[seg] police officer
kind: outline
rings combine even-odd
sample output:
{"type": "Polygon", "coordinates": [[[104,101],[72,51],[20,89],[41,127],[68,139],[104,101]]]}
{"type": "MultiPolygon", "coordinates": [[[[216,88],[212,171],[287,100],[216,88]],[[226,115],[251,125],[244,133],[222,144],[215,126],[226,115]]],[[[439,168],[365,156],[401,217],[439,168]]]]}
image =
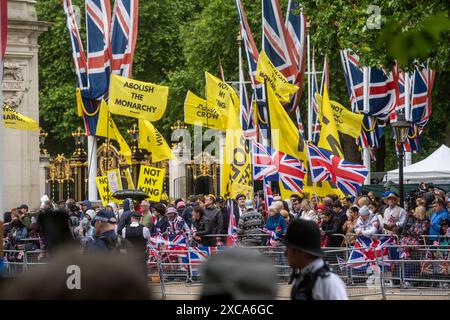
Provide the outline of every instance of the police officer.
{"type": "Polygon", "coordinates": [[[95,239],[88,248],[88,251],[105,251],[103,252],[113,251],[117,248],[118,244],[118,237],[115,231],[117,220],[113,212],[104,210],[100,210],[97,214],[94,219],[94,225],[96,234],[95,239]]]}
{"type": "Polygon", "coordinates": [[[143,266],[145,270],[148,257],[147,254],[147,244],[150,238],[150,233],[149,229],[141,224],[141,214],[137,212],[133,212],[131,215],[131,224],[122,230],[122,237],[130,242],[133,252],[138,260],[138,263],[143,266]]]}
{"type": "Polygon", "coordinates": [[[314,222],[300,219],[292,221],[289,225],[285,237],[283,241],[286,247],[285,252],[289,264],[293,269],[291,281],[295,280],[291,293],[291,300],[348,300],[345,285],[338,275],[332,272],[329,267],[322,258],[323,252],[320,245],[321,241],[320,231],[314,222]]]}

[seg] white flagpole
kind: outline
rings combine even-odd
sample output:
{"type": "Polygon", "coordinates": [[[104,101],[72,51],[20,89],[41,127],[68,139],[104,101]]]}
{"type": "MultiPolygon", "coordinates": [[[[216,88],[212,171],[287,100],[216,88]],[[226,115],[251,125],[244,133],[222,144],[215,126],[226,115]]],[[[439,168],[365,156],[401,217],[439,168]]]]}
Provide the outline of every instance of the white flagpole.
{"type": "MultiPolygon", "coordinates": [[[[405,87],[404,85],[405,93],[405,115],[406,121],[412,121],[411,106],[411,100],[410,89],[411,91],[410,84],[410,74],[409,72],[405,72],[405,87]]],[[[412,152],[405,152],[404,165],[404,166],[408,166],[412,164],[412,152]]]]}
{"type": "Polygon", "coordinates": [[[97,174],[97,139],[95,136],[89,135],[88,138],[88,193],[88,197],[89,201],[98,201],[97,190],[96,180],[97,174]]]}
{"type": "MultiPolygon", "coordinates": [[[[369,67],[365,66],[367,67],[363,67],[363,109],[366,114],[369,112],[369,67]]],[[[363,150],[363,163],[368,169],[368,174],[364,182],[365,185],[370,185],[371,183],[371,165],[370,152],[369,147],[364,147],[363,150]]]]}
{"type": "Polygon", "coordinates": [[[308,99],[307,97],[308,105],[308,141],[312,141],[312,125],[313,127],[312,119],[313,113],[311,101],[311,92],[312,88],[311,83],[312,76],[311,75],[311,66],[310,47],[310,43],[309,26],[309,22],[307,22],[307,26],[306,30],[307,34],[307,65],[308,73],[307,71],[308,79],[307,77],[308,89],[308,99]]]}

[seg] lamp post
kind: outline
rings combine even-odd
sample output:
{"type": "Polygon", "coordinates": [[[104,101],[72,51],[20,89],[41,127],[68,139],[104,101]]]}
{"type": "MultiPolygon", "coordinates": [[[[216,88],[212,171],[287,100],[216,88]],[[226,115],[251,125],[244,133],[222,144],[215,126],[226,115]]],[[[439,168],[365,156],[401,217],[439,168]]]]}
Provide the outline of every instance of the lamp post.
{"type": "Polygon", "coordinates": [[[406,139],[409,127],[409,123],[405,119],[405,115],[402,113],[400,113],[396,122],[391,124],[394,130],[396,144],[398,152],[399,179],[400,205],[402,207],[404,207],[404,199],[403,166],[404,151],[403,144],[406,139]]]}

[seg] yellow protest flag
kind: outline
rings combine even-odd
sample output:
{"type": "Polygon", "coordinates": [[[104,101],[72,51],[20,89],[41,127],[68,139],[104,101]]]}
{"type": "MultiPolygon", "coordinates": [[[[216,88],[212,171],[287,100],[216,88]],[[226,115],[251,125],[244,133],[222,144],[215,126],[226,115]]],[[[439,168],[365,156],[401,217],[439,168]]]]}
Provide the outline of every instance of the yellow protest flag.
{"type": "Polygon", "coordinates": [[[230,101],[232,101],[234,106],[239,106],[239,99],[236,93],[232,87],[225,82],[209,73],[205,71],[205,82],[206,80],[205,88],[205,92],[207,104],[210,108],[215,106],[219,107],[223,111],[227,111],[230,105],[230,101]]]}
{"type": "Polygon", "coordinates": [[[267,86],[267,106],[269,110],[269,115],[271,132],[272,142],[272,148],[295,157],[304,162],[307,162],[308,157],[307,155],[305,142],[298,129],[293,122],[277,98],[274,92],[270,86],[267,86]]]}
{"type": "Polygon", "coordinates": [[[166,86],[162,86],[151,83],[134,80],[116,75],[112,73],[111,77],[109,94],[110,92],[109,102],[110,112],[115,114],[142,119],[150,121],[156,121],[161,119],[166,110],[168,97],[169,88],[166,86]]]}
{"type": "Polygon", "coordinates": [[[35,131],[39,130],[39,124],[34,120],[24,115],[9,107],[5,104],[3,104],[3,123],[4,127],[9,128],[23,130],[28,130],[35,131]]]}
{"type": "MultiPolygon", "coordinates": [[[[337,128],[339,132],[352,136],[356,139],[360,136],[362,128],[363,120],[364,116],[361,114],[357,114],[346,108],[337,102],[330,100],[332,110],[337,128]]],[[[316,92],[316,98],[318,102],[319,108],[319,112],[322,108],[322,97],[316,92]]]]}
{"type": "Polygon", "coordinates": [[[127,189],[135,189],[134,183],[132,177],[129,166],[123,170],[123,174],[125,177],[127,184],[127,189]]]}
{"type": "Polygon", "coordinates": [[[334,154],[342,158],[343,158],[343,151],[340,142],[338,131],[338,127],[336,123],[328,93],[326,83],[324,85],[322,107],[319,111],[319,119],[321,126],[320,136],[318,144],[318,147],[320,147],[330,151],[334,154]]]}
{"type": "Polygon", "coordinates": [[[223,111],[222,108],[218,107],[215,105],[207,105],[206,100],[199,97],[190,91],[188,91],[186,97],[184,104],[184,122],[188,124],[196,125],[200,125],[203,127],[220,130],[225,130],[227,123],[228,119],[227,110],[223,111]]]}
{"type": "Polygon", "coordinates": [[[120,133],[111,116],[108,110],[108,106],[103,99],[101,106],[100,106],[98,122],[97,121],[96,135],[114,140],[118,142],[120,150],[120,153],[124,158],[127,164],[131,164],[132,153],[130,148],[120,133]]]}
{"type": "Polygon", "coordinates": [[[262,50],[259,56],[257,67],[256,78],[257,82],[264,83],[266,80],[267,86],[271,87],[277,97],[281,102],[285,102],[287,103],[291,101],[291,96],[295,94],[299,89],[298,87],[294,85],[289,83],[285,76],[276,68],[270,60],[265,52],[262,50]]]}
{"type": "Polygon", "coordinates": [[[251,159],[248,147],[238,118],[236,112],[233,102],[231,102],[230,107],[227,126],[222,167],[221,182],[221,195],[225,198],[233,198],[240,193],[244,193],[253,196],[252,179],[251,159]]]}
{"type": "Polygon", "coordinates": [[[138,147],[141,149],[145,149],[151,152],[151,156],[152,162],[158,162],[164,160],[171,159],[175,158],[171,149],[166,141],[159,131],[155,128],[151,122],[144,120],[139,119],[139,134],[138,147]]]}

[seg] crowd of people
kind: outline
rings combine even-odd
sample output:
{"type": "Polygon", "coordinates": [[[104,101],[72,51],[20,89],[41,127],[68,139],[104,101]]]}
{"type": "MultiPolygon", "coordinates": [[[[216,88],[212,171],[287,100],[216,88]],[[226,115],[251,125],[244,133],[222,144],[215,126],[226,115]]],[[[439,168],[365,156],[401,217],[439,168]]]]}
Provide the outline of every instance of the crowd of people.
{"type": "Polygon", "coordinates": [[[450,194],[432,186],[422,188],[405,209],[398,205],[399,197],[396,193],[388,191],[379,198],[373,191],[355,198],[338,199],[334,194],[320,199],[303,195],[292,195],[289,199],[283,200],[277,195],[270,206],[266,208],[263,196],[259,193],[252,199],[247,199],[245,195],[240,194],[230,201],[211,195],[192,196],[187,199],[177,199],[170,202],[150,203],[146,200],[140,201],[125,199],[120,207],[113,201],[103,208],[95,206],[87,200],[77,204],[75,200],[69,199],[53,204],[45,195],[41,200],[41,210],[30,214],[28,206],[24,204],[5,213],[4,236],[6,249],[12,249],[26,239],[36,239],[27,243],[31,250],[43,245],[38,241],[40,232],[39,215],[43,211],[59,210],[66,213],[72,236],[87,250],[104,249],[108,247],[108,239],[113,239],[115,244],[118,237],[145,244],[152,237],[159,235],[172,239],[178,235],[189,236],[192,245],[213,246],[224,245],[229,234],[230,214],[234,215],[237,239],[242,246],[277,245],[284,236],[289,224],[298,219],[314,221],[320,229],[323,247],[338,247],[352,244],[357,236],[369,237],[380,234],[397,235],[401,240],[401,244],[412,245],[447,241],[446,236],[450,236],[449,222],[450,194]]]}

